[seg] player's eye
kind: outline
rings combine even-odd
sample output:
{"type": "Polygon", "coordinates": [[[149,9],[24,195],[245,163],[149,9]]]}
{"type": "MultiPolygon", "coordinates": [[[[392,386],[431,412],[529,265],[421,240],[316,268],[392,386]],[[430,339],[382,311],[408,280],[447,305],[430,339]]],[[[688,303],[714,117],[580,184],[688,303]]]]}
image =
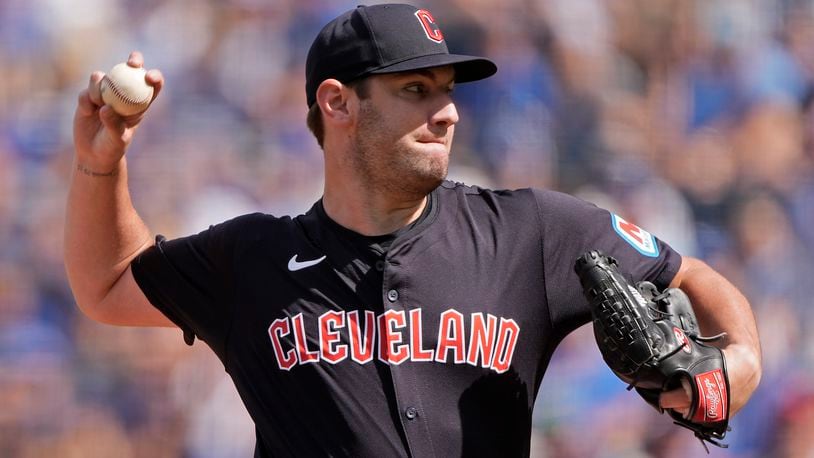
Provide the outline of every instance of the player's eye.
{"type": "Polygon", "coordinates": [[[415,94],[423,94],[427,92],[426,88],[423,84],[417,83],[419,84],[412,84],[405,87],[404,90],[415,94]]]}

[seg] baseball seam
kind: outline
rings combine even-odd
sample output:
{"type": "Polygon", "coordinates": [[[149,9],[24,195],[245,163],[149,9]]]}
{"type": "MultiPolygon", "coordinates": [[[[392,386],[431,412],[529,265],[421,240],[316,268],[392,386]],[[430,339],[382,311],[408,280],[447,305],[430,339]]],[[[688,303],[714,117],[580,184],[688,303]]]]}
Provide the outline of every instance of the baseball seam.
{"type": "Polygon", "coordinates": [[[116,85],[114,81],[109,78],[105,74],[104,79],[110,89],[113,93],[117,97],[124,102],[130,104],[136,105],[140,105],[145,103],[149,101],[149,97],[146,97],[140,100],[133,99],[129,97],[122,91],[120,87],[116,85]]]}

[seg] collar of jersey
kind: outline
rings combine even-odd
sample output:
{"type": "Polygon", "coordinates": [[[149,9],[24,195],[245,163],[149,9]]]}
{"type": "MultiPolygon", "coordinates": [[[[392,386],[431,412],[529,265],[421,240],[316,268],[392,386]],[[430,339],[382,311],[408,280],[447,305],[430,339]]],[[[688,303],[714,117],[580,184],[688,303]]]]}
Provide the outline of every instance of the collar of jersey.
{"type": "Polygon", "coordinates": [[[366,236],[345,227],[331,219],[324,210],[321,199],[315,203],[308,212],[300,217],[302,222],[306,227],[306,231],[310,232],[312,237],[324,240],[323,231],[327,230],[344,240],[375,255],[382,255],[381,243],[392,241],[388,250],[391,252],[406,241],[413,238],[422,232],[434,222],[439,212],[440,202],[438,195],[440,189],[436,188],[428,196],[428,203],[427,208],[415,222],[390,234],[375,236],[366,236]],[[309,230],[308,225],[313,228],[309,230]]]}

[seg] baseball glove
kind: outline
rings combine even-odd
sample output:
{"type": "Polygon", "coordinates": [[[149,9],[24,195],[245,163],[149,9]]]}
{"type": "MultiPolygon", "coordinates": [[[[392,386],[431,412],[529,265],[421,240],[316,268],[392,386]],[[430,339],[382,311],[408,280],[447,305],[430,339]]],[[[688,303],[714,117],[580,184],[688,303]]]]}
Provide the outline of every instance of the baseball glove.
{"type": "Polygon", "coordinates": [[[724,356],[721,350],[707,343],[725,336],[702,337],[689,298],[681,289],[669,288],[660,294],[653,283],[639,282],[633,287],[617,269],[617,261],[597,251],[590,251],[576,259],[575,268],[592,312],[594,334],[604,360],[617,376],[637,392],[660,412],[659,397],[661,392],[683,387],[691,394],[692,405],[686,415],[671,409],[667,411],[676,424],[692,430],[706,448],[705,441],[723,448],[728,446],[720,442],[728,431],[729,405],[729,384],[724,356]]]}

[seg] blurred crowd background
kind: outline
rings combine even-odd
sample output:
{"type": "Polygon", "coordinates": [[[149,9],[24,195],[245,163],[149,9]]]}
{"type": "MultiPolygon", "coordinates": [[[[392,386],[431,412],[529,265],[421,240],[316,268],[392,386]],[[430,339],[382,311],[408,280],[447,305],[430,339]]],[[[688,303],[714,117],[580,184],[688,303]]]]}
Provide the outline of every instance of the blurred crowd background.
{"type": "MultiPolygon", "coordinates": [[[[322,24],[358,2],[341,0],[1,0],[0,5],[0,450],[1,457],[247,457],[253,450],[254,430],[219,362],[204,345],[184,346],[179,330],[116,328],[93,323],[77,311],[64,275],[61,244],[66,189],[72,172],[72,118],[77,96],[92,70],[107,70],[137,48],[144,53],[147,67],[162,69],[167,83],[128,153],[131,191],[137,208],[152,229],[171,237],[197,232],[213,223],[250,211],[297,215],[321,195],[322,155],[305,126],[304,59],[312,39],[322,24]]],[[[415,3],[432,11],[453,52],[486,54],[501,68],[494,78],[455,89],[462,120],[457,128],[450,178],[494,188],[545,187],[572,193],[618,213],[664,239],[682,253],[704,259],[744,290],[754,308],[763,342],[763,380],[751,403],[733,420],[729,450],[713,449],[711,457],[814,457],[814,310],[810,303],[814,257],[814,2],[787,0],[450,0],[415,3]]],[[[589,327],[570,336],[558,350],[541,388],[534,414],[533,457],[634,457],[703,456],[702,445],[626,390],[601,361],[589,327]]]]}

